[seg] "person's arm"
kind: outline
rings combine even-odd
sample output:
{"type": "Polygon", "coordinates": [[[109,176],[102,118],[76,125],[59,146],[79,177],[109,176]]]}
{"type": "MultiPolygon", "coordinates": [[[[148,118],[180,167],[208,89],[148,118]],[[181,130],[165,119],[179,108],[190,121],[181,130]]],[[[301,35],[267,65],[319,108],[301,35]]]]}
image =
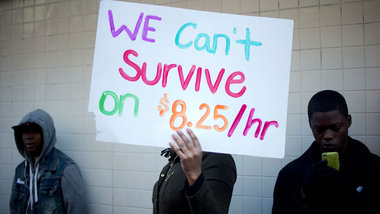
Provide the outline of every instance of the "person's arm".
{"type": "Polygon", "coordinates": [[[290,175],[281,170],[278,176],[276,182],[273,195],[273,201],[272,214],[290,214],[305,213],[309,213],[310,211],[309,207],[305,202],[301,192],[302,176],[290,175]]]}
{"type": "Polygon", "coordinates": [[[203,213],[221,213],[225,214],[228,213],[232,195],[233,189],[234,184],[236,180],[236,167],[232,157],[230,155],[220,154],[208,154],[208,156],[203,163],[202,172],[200,179],[204,181],[200,185],[197,191],[189,191],[189,189],[185,192],[188,202],[194,214],[203,213]]]}
{"type": "Polygon", "coordinates": [[[233,186],[236,180],[236,169],[234,161],[230,155],[216,154],[210,154],[206,163],[202,163],[202,150],[199,141],[193,132],[188,128],[188,133],[191,139],[185,136],[181,131],[177,131],[178,136],[176,135],[172,135],[174,140],[178,146],[176,146],[172,143],[170,143],[171,148],[177,153],[181,160],[181,165],[187,179],[187,187],[185,192],[192,214],[205,213],[211,214],[218,213],[228,213],[229,206],[232,196],[233,186]]]}
{"type": "Polygon", "coordinates": [[[64,201],[65,209],[68,214],[72,214],[76,213],[81,214],[86,214],[85,188],[79,167],[75,164],[71,164],[66,167],[64,171],[61,183],[61,187],[64,201]]]}
{"type": "Polygon", "coordinates": [[[16,190],[15,189],[17,184],[16,183],[16,175],[17,177],[16,172],[15,174],[12,185],[11,196],[9,205],[10,213],[13,214],[17,213],[17,196],[14,194],[16,194],[16,190]]]}

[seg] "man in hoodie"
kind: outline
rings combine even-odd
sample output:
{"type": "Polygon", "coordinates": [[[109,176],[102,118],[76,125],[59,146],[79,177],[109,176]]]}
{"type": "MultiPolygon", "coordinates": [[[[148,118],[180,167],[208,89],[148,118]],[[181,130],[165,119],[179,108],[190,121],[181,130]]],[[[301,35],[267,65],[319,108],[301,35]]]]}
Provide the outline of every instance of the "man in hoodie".
{"type": "Polygon", "coordinates": [[[29,113],[20,121],[19,125],[13,127],[16,145],[20,154],[25,158],[25,161],[19,164],[16,169],[12,187],[12,191],[10,203],[10,209],[11,213],[78,213],[84,214],[86,207],[84,197],[84,185],[78,165],[69,157],[59,150],[55,148],[56,140],[56,135],[55,128],[52,117],[43,110],[38,109],[29,113]]]}

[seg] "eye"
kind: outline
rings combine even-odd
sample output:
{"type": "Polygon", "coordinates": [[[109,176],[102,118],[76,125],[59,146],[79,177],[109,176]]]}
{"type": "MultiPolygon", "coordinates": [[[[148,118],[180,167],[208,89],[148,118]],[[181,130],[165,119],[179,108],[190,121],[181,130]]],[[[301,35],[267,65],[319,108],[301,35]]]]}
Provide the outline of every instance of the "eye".
{"type": "Polygon", "coordinates": [[[318,133],[321,133],[325,131],[326,129],[322,127],[315,127],[315,131],[318,133]]]}
{"type": "Polygon", "coordinates": [[[340,124],[336,125],[334,125],[331,129],[334,131],[339,131],[341,129],[342,125],[340,124]]]}

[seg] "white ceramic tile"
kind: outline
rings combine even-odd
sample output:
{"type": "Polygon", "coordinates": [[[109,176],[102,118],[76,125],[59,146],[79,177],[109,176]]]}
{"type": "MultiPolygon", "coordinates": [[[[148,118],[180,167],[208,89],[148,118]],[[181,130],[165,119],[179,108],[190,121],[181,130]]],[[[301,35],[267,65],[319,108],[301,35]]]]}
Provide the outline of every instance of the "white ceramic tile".
{"type": "Polygon", "coordinates": [[[300,26],[301,28],[310,27],[318,27],[319,25],[319,7],[309,7],[305,8],[300,8],[299,12],[300,22],[300,26]]]}
{"type": "Polygon", "coordinates": [[[83,14],[84,10],[84,6],[83,1],[71,1],[70,4],[70,15],[73,16],[77,16],[83,14]]]}
{"type": "Polygon", "coordinates": [[[70,20],[70,31],[71,33],[75,32],[79,32],[83,31],[84,23],[83,17],[81,16],[74,16],[76,17],[71,17],[70,20]]]}
{"type": "Polygon", "coordinates": [[[262,193],[262,179],[261,177],[245,176],[244,179],[244,196],[253,197],[261,197],[262,193]]]}
{"type": "Polygon", "coordinates": [[[46,18],[49,19],[54,19],[58,18],[58,11],[59,3],[51,3],[53,4],[48,4],[46,8],[46,18]]]}
{"type": "Polygon", "coordinates": [[[257,213],[262,213],[262,198],[254,197],[245,197],[244,200],[244,214],[257,213]]]}
{"type": "Polygon", "coordinates": [[[321,46],[324,47],[337,47],[341,46],[342,41],[341,38],[341,27],[339,26],[333,26],[331,27],[325,27],[321,28],[321,46]]]}
{"type": "Polygon", "coordinates": [[[89,213],[98,214],[108,213],[112,213],[113,211],[113,207],[111,205],[95,204],[88,204],[87,206],[89,213]]]}
{"type": "MultiPolygon", "coordinates": [[[[265,197],[272,198],[273,196],[274,186],[276,181],[276,177],[265,177],[263,179],[263,197],[265,197]]],[[[278,172],[277,172],[276,176],[277,176],[278,172]]]]}
{"type": "Polygon", "coordinates": [[[336,4],[340,3],[340,0],[320,0],[320,4],[323,5],[327,5],[336,4]]]}
{"type": "Polygon", "coordinates": [[[277,10],[278,8],[278,0],[260,0],[260,11],[277,10]]]}
{"type": "Polygon", "coordinates": [[[369,112],[374,113],[379,112],[380,108],[380,91],[367,91],[366,94],[366,111],[369,112]]]}
{"type": "Polygon", "coordinates": [[[297,157],[301,155],[302,140],[301,136],[288,136],[286,137],[285,154],[287,156],[292,156],[297,157]]]}
{"type": "Polygon", "coordinates": [[[301,50],[300,53],[300,69],[305,70],[311,70],[320,69],[321,67],[321,53],[319,49],[314,49],[310,50],[301,50]]]}
{"type": "Polygon", "coordinates": [[[365,74],[366,82],[366,89],[371,90],[376,90],[380,89],[380,83],[379,85],[380,79],[380,69],[378,68],[368,68],[366,71],[366,76],[365,74]]]}
{"type": "Polygon", "coordinates": [[[229,210],[229,213],[243,213],[244,211],[244,197],[242,196],[234,196],[236,197],[232,197],[229,210]]]}
{"type": "Polygon", "coordinates": [[[103,204],[112,205],[112,190],[111,188],[93,187],[89,187],[85,189],[88,197],[87,199],[90,204],[103,204]]]}
{"type": "Polygon", "coordinates": [[[373,46],[366,46],[365,49],[365,54],[366,56],[365,61],[365,65],[368,67],[378,67],[380,66],[380,62],[379,58],[380,54],[380,45],[377,45],[373,46]]]}
{"type": "Polygon", "coordinates": [[[380,114],[378,113],[368,113],[366,119],[367,135],[375,135],[379,136],[380,134],[380,125],[379,127],[378,122],[380,119],[380,114]]]}
{"type": "Polygon", "coordinates": [[[58,32],[61,34],[69,33],[70,31],[70,18],[68,17],[64,17],[66,18],[62,18],[58,19],[58,32]]]}
{"type": "Polygon", "coordinates": [[[351,3],[343,3],[342,6],[342,24],[353,24],[362,23],[363,21],[362,7],[362,3],[360,2],[355,2],[351,3]]]}
{"type": "Polygon", "coordinates": [[[33,22],[34,20],[34,7],[27,7],[29,8],[24,8],[24,15],[23,13],[24,22],[33,22]]]}
{"type": "Polygon", "coordinates": [[[301,133],[301,118],[299,114],[288,114],[287,119],[287,129],[286,131],[287,135],[300,135],[301,133]]]}
{"type": "Polygon", "coordinates": [[[46,23],[46,35],[57,35],[59,30],[58,29],[58,21],[57,19],[53,19],[51,20],[47,20],[46,23]]]}
{"type": "Polygon", "coordinates": [[[299,91],[301,87],[300,72],[291,72],[290,75],[290,81],[289,92],[297,92],[299,91]]]}
{"type": "Polygon", "coordinates": [[[288,9],[284,10],[280,10],[279,13],[279,17],[282,18],[286,19],[290,19],[294,21],[294,28],[299,28],[299,10],[297,9],[288,9]]]}
{"type": "Polygon", "coordinates": [[[278,175],[278,171],[282,168],[281,161],[281,159],[267,158],[263,158],[263,176],[276,176],[278,175]]]}
{"type": "Polygon", "coordinates": [[[233,196],[240,196],[244,194],[243,191],[244,188],[243,183],[243,176],[237,176],[237,177],[233,190],[233,196]]]}
{"type": "Polygon", "coordinates": [[[346,68],[360,68],[364,66],[364,51],[363,47],[359,46],[355,47],[343,47],[343,67],[346,68]]]}
{"type": "Polygon", "coordinates": [[[301,29],[299,30],[300,36],[300,48],[302,49],[319,48],[320,46],[320,39],[319,28],[309,28],[305,29],[301,29]]]}
{"type": "MultiPolygon", "coordinates": [[[[221,12],[222,12],[222,0],[209,0],[204,2],[205,8],[206,11],[221,12]]],[[[258,3],[258,0],[254,0],[257,1],[258,3]]]]}
{"type": "Polygon", "coordinates": [[[342,68],[342,49],[340,48],[326,48],[322,49],[322,68],[325,69],[337,69],[342,68]]]}
{"type": "Polygon", "coordinates": [[[230,13],[239,13],[240,11],[240,3],[239,1],[223,0],[222,1],[222,8],[223,12],[230,13]]]}
{"type": "Polygon", "coordinates": [[[343,25],[342,28],[342,34],[343,46],[349,46],[358,45],[362,45],[364,40],[364,36],[363,24],[356,24],[354,25],[343,25]]]}
{"type": "Polygon", "coordinates": [[[341,70],[323,70],[322,73],[322,87],[323,89],[342,90],[343,88],[343,74],[341,70]]]}
{"type": "Polygon", "coordinates": [[[298,8],[298,5],[299,1],[297,0],[279,0],[279,8],[282,9],[294,8],[298,8]]]}
{"type": "Polygon", "coordinates": [[[380,2],[376,0],[372,1],[365,1],[363,2],[364,12],[364,21],[367,22],[371,22],[380,21],[380,12],[379,14],[380,8],[380,2]]]}
{"type": "Polygon", "coordinates": [[[96,14],[92,14],[90,15],[86,15],[84,18],[84,30],[87,31],[96,31],[97,23],[97,16],[96,14]]]}
{"type": "Polygon", "coordinates": [[[314,140],[314,137],[312,136],[306,136],[302,138],[302,153],[304,153],[312,144],[314,140]]]}
{"type": "Polygon", "coordinates": [[[347,90],[364,90],[365,86],[365,74],[363,70],[364,69],[347,69],[345,70],[344,71],[344,89],[347,90]]]}
{"type": "Polygon", "coordinates": [[[363,91],[347,91],[343,93],[346,100],[348,107],[349,113],[362,113],[366,111],[366,99],[365,92],[363,91]]]}
{"type": "Polygon", "coordinates": [[[365,39],[365,44],[368,45],[373,45],[380,44],[380,22],[378,23],[372,23],[366,24],[364,25],[365,33],[364,31],[365,39]]]}
{"type": "Polygon", "coordinates": [[[15,24],[18,24],[23,23],[23,9],[14,9],[12,12],[12,18],[13,22],[11,23],[15,24]]]}
{"type": "Polygon", "coordinates": [[[349,129],[349,134],[352,135],[365,135],[366,133],[365,124],[366,126],[366,121],[365,114],[363,113],[361,114],[351,113],[352,120],[352,124],[350,128],[349,129]]]}
{"type": "Polygon", "coordinates": [[[320,7],[320,25],[323,26],[335,26],[340,25],[341,21],[341,14],[340,5],[336,4],[338,5],[324,5],[320,7]]]}
{"type": "Polygon", "coordinates": [[[300,112],[301,104],[301,98],[299,93],[289,93],[288,102],[288,113],[298,113],[300,112]]]}
{"type": "Polygon", "coordinates": [[[322,71],[305,71],[301,73],[301,87],[302,91],[313,91],[320,90],[322,85],[321,72],[322,71]]]}
{"type": "Polygon", "coordinates": [[[368,148],[369,148],[371,152],[378,155],[379,157],[380,155],[380,148],[378,144],[379,141],[380,143],[380,136],[368,136],[367,139],[367,144],[366,144],[368,148]]]}
{"type": "Polygon", "coordinates": [[[41,21],[46,19],[46,5],[38,5],[40,6],[36,6],[35,9],[35,20],[37,21],[41,21]]]}
{"type": "Polygon", "coordinates": [[[277,10],[275,11],[268,11],[260,12],[260,16],[265,17],[278,18],[278,12],[277,10]]]}
{"type": "Polygon", "coordinates": [[[299,6],[302,7],[318,6],[319,4],[319,0],[299,0],[299,6]]]}

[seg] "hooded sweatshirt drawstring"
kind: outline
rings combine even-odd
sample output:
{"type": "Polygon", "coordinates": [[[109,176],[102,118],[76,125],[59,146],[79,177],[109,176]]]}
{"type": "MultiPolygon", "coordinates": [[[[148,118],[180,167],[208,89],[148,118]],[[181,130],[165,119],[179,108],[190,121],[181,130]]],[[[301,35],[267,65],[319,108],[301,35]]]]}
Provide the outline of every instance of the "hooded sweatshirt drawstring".
{"type": "Polygon", "coordinates": [[[37,203],[38,201],[38,192],[37,181],[39,169],[39,163],[37,163],[35,169],[34,174],[33,172],[31,164],[29,164],[29,173],[30,177],[29,188],[30,197],[29,198],[29,202],[28,202],[31,208],[32,211],[33,209],[34,203],[37,203]]]}

